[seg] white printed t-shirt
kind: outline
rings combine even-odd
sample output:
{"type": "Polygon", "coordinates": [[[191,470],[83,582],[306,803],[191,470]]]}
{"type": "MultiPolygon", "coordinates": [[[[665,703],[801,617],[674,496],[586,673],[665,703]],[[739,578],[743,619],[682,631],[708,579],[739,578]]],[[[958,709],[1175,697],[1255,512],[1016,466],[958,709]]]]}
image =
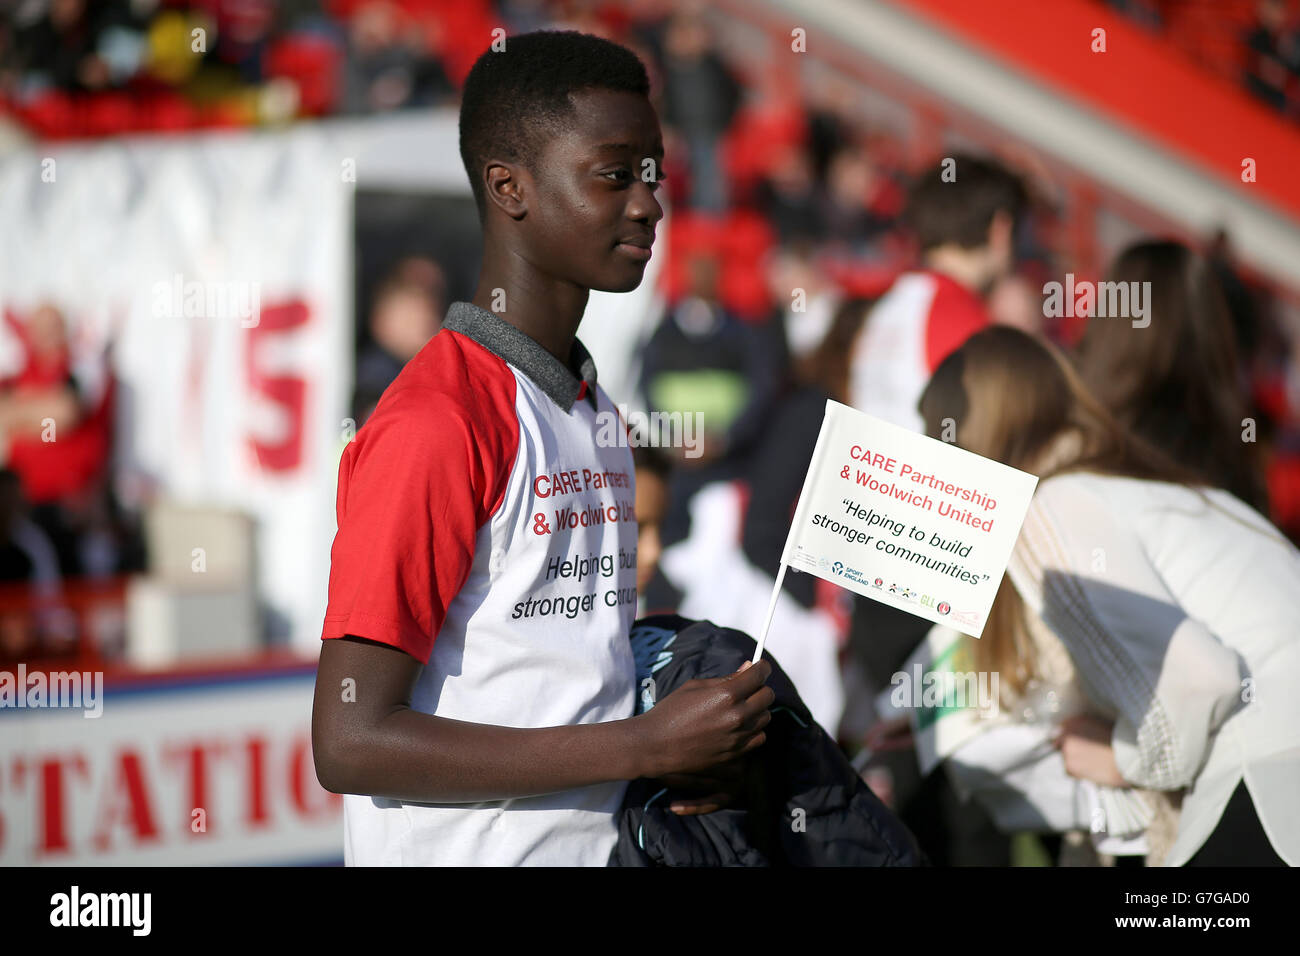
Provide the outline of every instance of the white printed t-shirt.
{"type": "MultiPolygon", "coordinates": [[[[633,463],[622,422],[596,378],[595,365],[578,340],[572,358],[581,378],[530,338],[487,310],[462,302],[452,304],[442,330],[403,368],[339,463],[336,532],[322,639],[352,635],[396,646],[425,663],[410,703],[414,710],[463,721],[520,728],[597,723],[631,717],[634,711],[635,670],[627,636],[637,608],[633,463]]],[[[604,865],[617,837],[615,820],[627,783],[618,782],[545,796],[470,804],[432,805],[355,795],[344,796],[345,862],[351,865],[604,865]]]]}

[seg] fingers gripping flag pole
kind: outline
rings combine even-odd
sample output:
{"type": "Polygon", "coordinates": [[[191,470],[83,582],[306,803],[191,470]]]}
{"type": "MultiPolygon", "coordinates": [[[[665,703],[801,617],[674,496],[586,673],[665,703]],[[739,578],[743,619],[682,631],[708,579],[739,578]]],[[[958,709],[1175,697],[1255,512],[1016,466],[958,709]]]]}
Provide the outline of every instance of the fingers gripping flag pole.
{"type": "Polygon", "coordinates": [[[760,660],[788,568],[812,573],[841,587],[974,637],[979,637],[1016,541],[1038,478],[829,400],[787,539],[753,660],[760,660]]]}

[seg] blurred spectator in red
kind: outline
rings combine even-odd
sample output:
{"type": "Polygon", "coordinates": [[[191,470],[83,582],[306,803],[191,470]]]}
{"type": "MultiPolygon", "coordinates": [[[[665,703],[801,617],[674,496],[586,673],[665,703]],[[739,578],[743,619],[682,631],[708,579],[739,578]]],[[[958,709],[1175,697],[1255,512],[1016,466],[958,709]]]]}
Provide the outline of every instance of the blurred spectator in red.
{"type": "Polygon", "coordinates": [[[375,293],[368,322],[372,343],[362,350],[358,358],[354,407],[358,426],[363,424],[380,397],[405,365],[440,330],[446,309],[446,278],[440,266],[426,257],[410,257],[399,264],[375,293]]]}
{"type": "Polygon", "coordinates": [[[27,361],[18,374],[0,383],[0,432],[7,450],[7,463],[21,478],[25,496],[33,506],[33,517],[52,538],[65,574],[79,574],[80,562],[76,537],[83,517],[91,512],[93,501],[102,491],[110,444],[113,383],[103,356],[83,356],[73,365],[63,313],[47,303],[37,308],[24,324],[8,312],[3,319],[22,344],[27,361]]]}
{"type": "Polygon", "coordinates": [[[935,367],[971,334],[990,322],[982,297],[1013,268],[1016,227],[1027,207],[1027,190],[1019,177],[995,161],[965,154],[946,158],[919,177],[908,200],[905,220],[918,241],[922,259],[921,268],[901,275],[874,309],[854,349],[851,391],[854,405],[863,411],[917,432],[924,426],[916,402],[935,367]]]}
{"type": "Polygon", "coordinates": [[[689,157],[691,207],[710,212],[724,212],[728,205],[729,197],[719,149],[720,144],[740,105],[742,90],[714,46],[709,27],[701,15],[692,11],[682,11],[668,21],[663,44],[664,69],[663,117],[685,140],[689,157]]]}

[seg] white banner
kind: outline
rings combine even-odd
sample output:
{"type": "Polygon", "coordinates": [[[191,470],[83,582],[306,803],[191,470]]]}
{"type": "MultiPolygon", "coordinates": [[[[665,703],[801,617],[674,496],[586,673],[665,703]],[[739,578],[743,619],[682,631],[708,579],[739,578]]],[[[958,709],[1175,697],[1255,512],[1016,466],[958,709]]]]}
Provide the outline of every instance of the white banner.
{"type": "Polygon", "coordinates": [[[324,128],[304,126],[286,132],[203,135],[181,139],[131,138],[87,146],[52,146],[11,155],[0,162],[0,309],[11,321],[0,324],[0,376],[20,371],[26,355],[13,329],[45,303],[57,307],[71,331],[75,366],[90,381],[110,370],[118,383],[114,462],[117,489],[127,506],[137,506],[149,488],[183,503],[242,509],[256,519],[260,586],[281,631],[303,648],[316,648],[325,605],[330,543],[334,533],[334,488],[352,383],[351,212],[353,182],[346,181],[346,151],[324,128]]]}
{"type": "Polygon", "coordinates": [[[979,638],[1037,483],[1036,477],[876,418],[830,400],[783,554],[783,562],[795,570],[808,572],[873,599],[979,638]]]}
{"type": "MultiPolygon", "coordinates": [[[[310,727],[315,664],[257,668],[234,674],[159,675],[146,679],[109,679],[93,713],[89,707],[52,707],[58,696],[45,697],[40,708],[0,706],[0,866],[61,865],[230,865],[343,863],[342,799],[322,789],[315,776],[310,727]]],[[[81,675],[81,687],[91,688],[93,675],[81,675]]]]}

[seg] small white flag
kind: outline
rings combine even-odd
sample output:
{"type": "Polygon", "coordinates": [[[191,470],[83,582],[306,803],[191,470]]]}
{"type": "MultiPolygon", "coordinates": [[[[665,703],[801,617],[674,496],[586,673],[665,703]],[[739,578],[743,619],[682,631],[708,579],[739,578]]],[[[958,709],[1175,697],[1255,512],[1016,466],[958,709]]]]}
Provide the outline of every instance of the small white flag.
{"type": "Polygon", "coordinates": [[[830,400],[795,513],[754,661],[759,659],[787,567],[817,575],[837,585],[977,638],[981,635],[1037,483],[1037,477],[876,418],[830,400]]]}

